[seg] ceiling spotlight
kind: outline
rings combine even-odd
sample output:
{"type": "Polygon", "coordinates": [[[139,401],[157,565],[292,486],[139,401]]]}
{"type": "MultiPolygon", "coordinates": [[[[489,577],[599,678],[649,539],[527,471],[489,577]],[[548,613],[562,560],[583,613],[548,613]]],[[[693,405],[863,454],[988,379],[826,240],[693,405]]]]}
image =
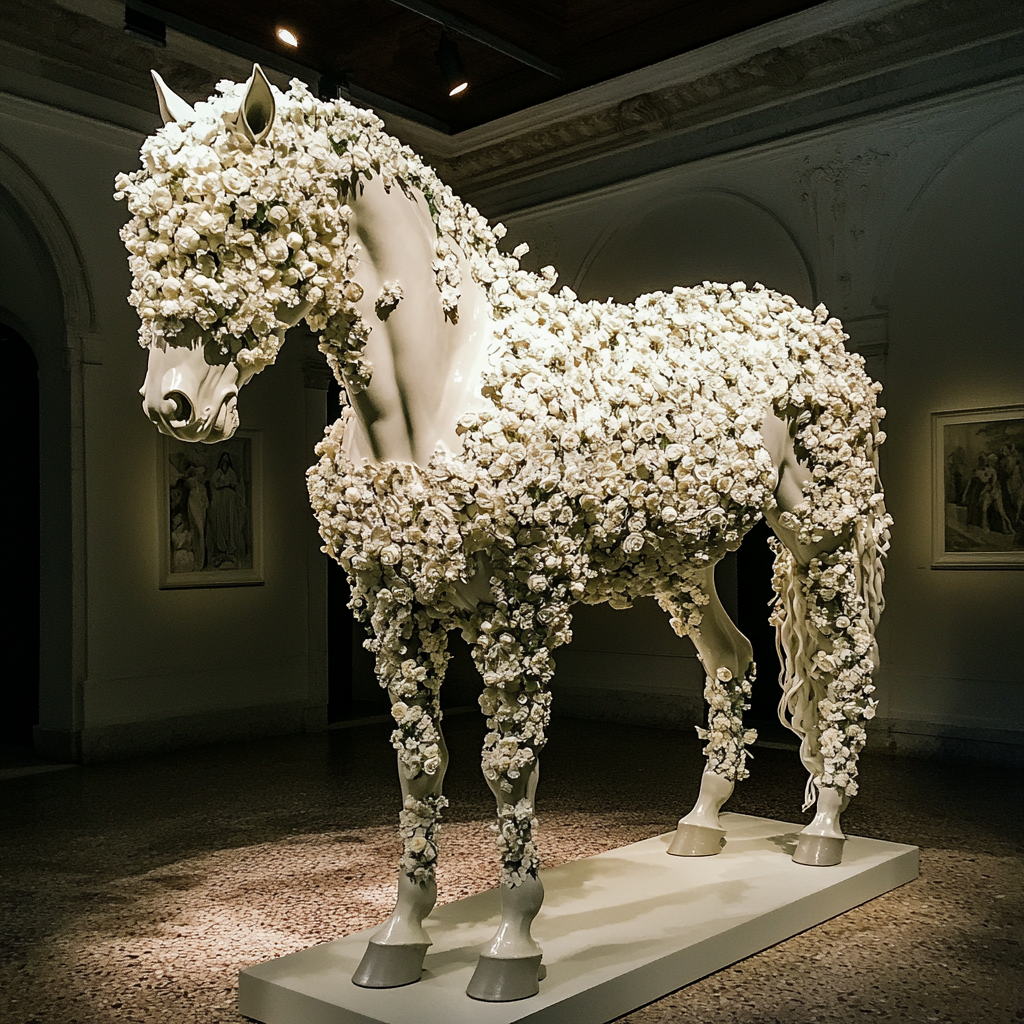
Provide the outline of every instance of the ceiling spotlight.
{"type": "Polygon", "coordinates": [[[447,34],[442,34],[439,46],[436,55],[437,62],[447,85],[449,98],[463,94],[468,88],[469,84],[465,69],[458,52],[457,44],[447,34]]]}
{"type": "Polygon", "coordinates": [[[289,46],[294,47],[298,47],[298,37],[290,30],[283,27],[278,27],[276,31],[276,35],[279,40],[289,46]]]}

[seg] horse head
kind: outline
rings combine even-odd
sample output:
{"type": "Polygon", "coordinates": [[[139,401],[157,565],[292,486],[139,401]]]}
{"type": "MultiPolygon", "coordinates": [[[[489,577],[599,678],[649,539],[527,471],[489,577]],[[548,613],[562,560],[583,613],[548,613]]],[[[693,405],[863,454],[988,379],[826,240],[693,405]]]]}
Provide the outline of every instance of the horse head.
{"type": "Polygon", "coordinates": [[[193,106],[178,96],[153,72],[164,127],[143,146],[143,170],[118,177],[118,199],[127,195],[134,218],[121,233],[129,249],[134,282],[131,300],[143,318],[139,338],[149,352],[147,375],[141,391],[144,411],[161,432],[186,441],[216,442],[231,437],[239,423],[237,400],[240,388],[275,358],[286,331],[312,309],[317,296],[297,264],[295,242],[275,215],[276,183],[265,172],[275,164],[272,134],[277,112],[274,92],[258,64],[240,96],[238,87],[225,87],[224,95],[193,106]]]}
{"type": "Polygon", "coordinates": [[[320,101],[297,79],[286,93],[273,90],[257,65],[247,83],[220,82],[217,96],[190,106],[154,75],[164,126],[143,143],[141,169],[118,176],[115,197],[127,199],[132,218],[122,230],[133,278],[130,300],[141,318],[140,341],[150,354],[143,395],[145,412],[161,431],[186,440],[212,442],[228,437],[238,424],[237,395],[248,379],[275,361],[287,328],[305,318],[340,383],[346,387],[368,442],[365,455],[427,464],[438,442],[460,450],[457,417],[482,402],[478,378],[486,361],[494,307],[511,308],[520,254],[507,258],[496,249],[503,232],[460,201],[413,152],[383,131],[383,121],[343,100],[320,101]],[[373,361],[381,368],[372,383],[373,361]]]}

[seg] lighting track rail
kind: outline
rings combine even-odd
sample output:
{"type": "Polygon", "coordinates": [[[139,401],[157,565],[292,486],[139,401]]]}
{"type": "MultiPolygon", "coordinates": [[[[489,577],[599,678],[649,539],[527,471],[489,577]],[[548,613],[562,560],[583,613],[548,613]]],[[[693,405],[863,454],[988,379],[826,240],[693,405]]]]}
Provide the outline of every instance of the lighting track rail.
{"type": "Polygon", "coordinates": [[[560,79],[564,77],[564,70],[543,60],[535,55],[455,14],[423,0],[389,0],[394,4],[414,12],[457,34],[475,41],[553,78],[560,79]]]}

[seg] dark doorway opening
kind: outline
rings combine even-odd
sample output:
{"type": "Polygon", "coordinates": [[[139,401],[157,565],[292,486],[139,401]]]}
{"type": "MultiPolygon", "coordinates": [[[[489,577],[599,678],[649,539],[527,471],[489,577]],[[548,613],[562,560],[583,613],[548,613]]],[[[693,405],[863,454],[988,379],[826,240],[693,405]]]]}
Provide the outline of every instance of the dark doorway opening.
{"type": "Polygon", "coordinates": [[[39,711],[40,575],[40,507],[39,394],[38,364],[33,350],[21,335],[5,324],[0,324],[0,347],[4,351],[6,396],[9,408],[9,422],[17,425],[17,441],[6,447],[4,474],[6,499],[3,508],[9,600],[3,618],[5,670],[0,688],[0,742],[31,748],[39,711]]]}
{"type": "MultiPolygon", "coordinates": [[[[361,635],[362,627],[356,623],[348,606],[351,594],[345,572],[332,557],[324,555],[327,560],[327,661],[328,683],[328,722],[332,723],[351,717],[353,713],[353,644],[357,630],[361,635]]],[[[338,416],[340,401],[340,386],[332,375],[328,385],[327,400],[327,418],[330,423],[338,416]]]]}
{"type": "Polygon", "coordinates": [[[352,651],[354,630],[361,628],[353,620],[352,614],[348,606],[350,591],[345,572],[331,557],[325,556],[328,560],[327,577],[327,612],[328,722],[332,723],[350,717],[353,709],[353,678],[352,651]]]}
{"type": "Polygon", "coordinates": [[[737,554],[738,616],[737,626],[752,644],[757,672],[751,703],[751,709],[745,716],[751,727],[757,728],[760,739],[795,743],[796,739],[778,720],[778,705],[781,693],[778,681],[781,668],[776,648],[776,630],[769,622],[770,606],[775,596],[772,586],[774,555],[768,543],[773,534],[767,522],[762,518],[746,535],[737,554]]]}

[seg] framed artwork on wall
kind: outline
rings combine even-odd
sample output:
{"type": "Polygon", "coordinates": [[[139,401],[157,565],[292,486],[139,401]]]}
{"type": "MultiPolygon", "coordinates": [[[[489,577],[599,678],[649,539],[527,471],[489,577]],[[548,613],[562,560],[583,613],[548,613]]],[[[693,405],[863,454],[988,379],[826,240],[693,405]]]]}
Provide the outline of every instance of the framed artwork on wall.
{"type": "Polygon", "coordinates": [[[933,487],[933,568],[1024,568],[1024,405],[938,413],[932,415],[933,487]]]}
{"type": "Polygon", "coordinates": [[[239,429],[231,439],[212,445],[184,442],[161,435],[160,450],[160,589],[262,585],[262,496],[261,433],[239,429]]]}

